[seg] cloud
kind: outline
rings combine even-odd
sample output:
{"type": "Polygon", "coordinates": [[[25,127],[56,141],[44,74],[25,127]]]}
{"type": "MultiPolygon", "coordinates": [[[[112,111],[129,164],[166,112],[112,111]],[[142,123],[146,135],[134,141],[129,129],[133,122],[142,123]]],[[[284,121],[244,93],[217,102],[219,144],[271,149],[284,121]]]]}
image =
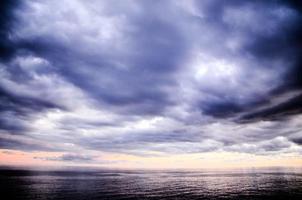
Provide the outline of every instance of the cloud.
{"type": "Polygon", "coordinates": [[[15,44],[9,39],[9,35],[12,30],[12,24],[15,24],[17,19],[16,18],[14,14],[14,10],[18,7],[19,7],[20,2],[19,0],[13,1],[5,0],[1,2],[0,15],[0,60],[6,61],[7,60],[11,58],[14,54],[17,48],[15,44]]]}
{"type": "Polygon", "coordinates": [[[94,157],[88,155],[72,154],[63,154],[62,156],[52,157],[34,157],[34,159],[40,159],[48,161],[54,161],[71,162],[90,162],[94,161],[94,157]]]}
{"type": "MultiPolygon", "coordinates": [[[[227,151],[241,152],[248,153],[264,155],[278,153],[280,154],[283,151],[287,151],[291,152],[290,150],[291,148],[295,148],[295,145],[286,138],[280,136],[273,139],[256,143],[248,144],[250,143],[244,143],[239,145],[235,145],[227,147],[226,148],[227,151]]],[[[297,149],[301,149],[302,148],[296,147],[297,149]]]]}
{"type": "Polygon", "coordinates": [[[14,154],[14,152],[12,151],[2,151],[3,154],[14,154]]]}
{"type": "Polygon", "coordinates": [[[16,136],[11,136],[8,134],[4,134],[4,132],[1,132],[0,141],[0,148],[3,149],[21,150],[26,151],[47,151],[51,152],[55,151],[59,151],[62,149],[58,148],[54,148],[55,145],[51,145],[47,144],[45,141],[38,141],[33,139],[29,137],[28,138],[23,136],[20,137],[16,136]]]}
{"type": "Polygon", "coordinates": [[[29,150],[42,150],[47,142],[46,151],[60,150],[66,152],[65,157],[53,158],[59,160],[72,160],[85,161],[85,157],[72,156],[75,149],[124,153],[145,156],[222,151],[231,151],[261,154],[276,152],[297,151],[301,136],[301,98],[302,92],[301,75],[301,5],[291,1],[185,1],[181,2],[165,1],[118,1],[114,2],[98,1],[32,1],[21,2],[5,2],[1,8],[0,43],[0,114],[1,148],[29,150]]]}
{"type": "Polygon", "coordinates": [[[302,95],[298,95],[286,101],[274,106],[262,109],[258,111],[244,115],[241,119],[244,121],[259,120],[279,120],[285,117],[292,115],[301,113],[302,106],[301,102],[302,98],[302,95]]]}

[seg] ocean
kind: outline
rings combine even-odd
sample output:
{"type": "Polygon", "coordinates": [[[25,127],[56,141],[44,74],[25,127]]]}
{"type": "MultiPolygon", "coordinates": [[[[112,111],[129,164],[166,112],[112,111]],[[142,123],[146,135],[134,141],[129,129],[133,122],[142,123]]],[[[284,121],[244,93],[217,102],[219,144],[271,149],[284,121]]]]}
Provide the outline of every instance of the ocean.
{"type": "Polygon", "coordinates": [[[87,170],[74,171],[68,170],[47,171],[37,170],[24,170],[0,169],[1,200],[17,199],[28,200],[53,200],[57,199],[64,200],[98,200],[106,199],[110,200],[155,199],[174,199],[183,200],[206,199],[286,199],[290,200],[295,199],[302,199],[302,170],[298,169],[258,169],[218,171],[210,170],[87,170]]]}

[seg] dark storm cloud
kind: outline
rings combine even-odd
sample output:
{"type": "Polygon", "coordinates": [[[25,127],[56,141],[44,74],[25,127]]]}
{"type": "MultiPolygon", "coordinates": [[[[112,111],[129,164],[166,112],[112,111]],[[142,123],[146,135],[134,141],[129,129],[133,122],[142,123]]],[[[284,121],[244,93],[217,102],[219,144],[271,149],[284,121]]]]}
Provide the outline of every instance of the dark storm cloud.
{"type": "MultiPolygon", "coordinates": [[[[11,92],[5,89],[0,84],[0,130],[7,130],[13,133],[20,133],[24,132],[28,130],[26,117],[31,113],[38,112],[43,110],[57,107],[55,103],[37,99],[30,97],[25,97],[21,95],[11,93],[11,92]]],[[[15,1],[1,1],[0,12],[0,54],[1,68],[4,69],[5,68],[10,71],[14,74],[14,78],[26,75],[15,66],[9,66],[6,68],[6,64],[14,57],[17,52],[18,48],[18,44],[11,40],[10,36],[13,32],[13,26],[17,23],[17,19],[15,15],[15,10],[21,7],[21,2],[17,0],[15,1]],[[2,62],[4,63],[2,66],[2,62]]],[[[24,79],[18,81],[22,82],[24,79]]]]}
{"type": "Polygon", "coordinates": [[[291,10],[292,8],[295,12],[294,16],[292,20],[286,24],[284,24],[282,29],[273,33],[273,35],[261,35],[254,41],[247,46],[249,50],[256,58],[260,59],[264,59],[272,62],[275,60],[282,58],[286,59],[290,64],[286,66],[288,70],[282,82],[281,86],[275,89],[274,92],[275,93],[287,91],[293,89],[302,89],[301,75],[300,77],[302,66],[301,54],[302,44],[302,27],[298,24],[302,24],[302,15],[301,2],[295,1],[276,1],[282,5],[288,5],[291,10]]]}
{"type": "Polygon", "coordinates": [[[292,115],[299,114],[302,112],[302,94],[298,96],[293,98],[285,102],[279,104],[275,106],[268,108],[252,113],[250,113],[246,115],[245,115],[240,119],[244,122],[250,121],[267,120],[281,120],[285,117],[292,115]]]}
{"type": "Polygon", "coordinates": [[[0,60],[5,61],[12,57],[16,50],[16,48],[15,44],[11,41],[10,42],[9,35],[12,30],[12,23],[13,25],[16,19],[14,15],[14,11],[16,7],[20,4],[19,0],[14,1],[6,0],[2,0],[0,4],[0,60]]]}
{"type": "Polygon", "coordinates": [[[219,118],[229,117],[242,111],[243,107],[242,109],[241,106],[236,104],[235,102],[230,102],[225,101],[221,102],[212,102],[202,106],[201,110],[202,109],[204,114],[213,116],[219,118]]]}
{"type": "MultiPolygon", "coordinates": [[[[101,46],[98,48],[91,47],[86,49],[82,47],[84,41],[79,42],[79,47],[73,48],[74,43],[66,42],[59,34],[49,35],[42,35],[33,38],[31,37],[21,41],[23,46],[37,55],[47,58],[54,66],[54,70],[59,73],[66,79],[86,91],[95,98],[110,106],[119,107],[123,106],[127,111],[136,114],[154,114],[162,112],[168,104],[173,103],[173,98],[170,97],[163,88],[170,87],[176,82],[170,77],[178,67],[178,63],[185,54],[186,48],[186,44],[182,36],[174,25],[163,20],[163,16],[153,16],[150,18],[149,14],[139,15],[128,13],[128,11],[121,10],[122,14],[129,14],[127,18],[135,30],[126,30],[124,38],[129,52],[119,52],[119,50],[105,48],[101,46]]],[[[139,3],[143,10],[150,10],[150,14],[161,8],[159,4],[146,4],[139,3]]],[[[69,40],[76,41],[80,35],[77,33],[71,33],[69,40]]],[[[111,41],[119,44],[123,41],[111,41]]]]}
{"type": "MultiPolygon", "coordinates": [[[[222,3],[210,3],[205,6],[203,2],[200,3],[203,10],[207,13],[206,17],[223,28],[226,33],[239,34],[249,38],[240,49],[240,57],[252,58],[258,62],[261,69],[269,68],[273,69],[270,73],[276,73],[283,70],[285,71],[278,84],[264,95],[259,95],[258,99],[251,101],[242,102],[241,100],[229,98],[230,93],[220,93],[216,94],[219,98],[218,102],[201,103],[201,108],[206,114],[221,118],[236,116],[236,113],[247,112],[252,112],[242,118],[252,118],[254,115],[259,120],[268,119],[269,115],[289,115],[301,113],[301,105],[295,100],[290,99],[288,102],[284,102],[276,107],[254,113],[253,109],[259,106],[259,104],[265,104],[269,101],[272,101],[276,94],[282,94],[294,90],[301,90],[302,86],[301,77],[302,62],[301,58],[302,40],[302,27],[299,25],[302,21],[301,4],[294,1],[225,1],[222,3]],[[229,8],[229,16],[223,16],[229,8]],[[281,66],[276,62],[284,62],[281,66]],[[288,15],[288,19],[282,17],[288,15]],[[258,17],[259,21],[256,21],[258,17]]],[[[246,69],[252,72],[254,69],[246,69]]]]}
{"type": "Polygon", "coordinates": [[[44,109],[58,108],[58,106],[52,102],[43,101],[43,100],[26,97],[23,96],[21,97],[17,95],[9,93],[10,92],[3,90],[5,89],[0,88],[0,103],[1,101],[0,107],[1,111],[12,111],[19,114],[20,115],[26,115],[27,113],[34,112],[42,111],[44,109]]]}
{"type": "MultiPolygon", "coordinates": [[[[40,56],[47,58],[54,66],[54,70],[101,102],[118,109],[122,108],[123,112],[137,114],[157,114],[163,112],[166,107],[176,102],[172,95],[163,88],[174,89],[176,81],[170,76],[176,72],[188,52],[190,45],[178,25],[167,17],[169,13],[173,18],[173,13],[170,9],[157,2],[152,3],[137,3],[140,10],[149,12],[142,14],[129,11],[127,6],[121,3],[115,8],[110,8],[104,15],[115,16],[117,11],[126,16],[126,28],[122,29],[124,42],[127,47],[127,52],[119,49],[109,49],[102,47],[81,48],[84,41],[80,39],[76,48],[72,47],[80,35],[76,33],[67,33],[68,38],[63,37],[59,32],[53,34],[45,33],[20,36],[27,38],[19,40],[27,49],[40,56]],[[167,15],[163,16],[158,13],[165,8],[167,15]]],[[[264,60],[259,64],[264,65],[266,61],[272,63],[277,57],[283,61],[297,60],[299,53],[299,27],[300,13],[288,14],[287,5],[292,9],[297,9],[287,2],[271,1],[267,2],[253,1],[242,2],[237,1],[217,2],[199,2],[193,3],[205,17],[200,20],[199,25],[217,29],[217,34],[227,33],[227,37],[231,34],[240,34],[251,39],[238,51],[241,57],[246,51],[254,56],[256,60],[264,60]],[[263,26],[269,27],[253,27],[242,23],[248,23],[257,11],[260,11],[258,19],[263,18],[263,26]],[[246,16],[242,22],[238,19],[242,13],[236,14],[241,9],[246,9],[251,12],[251,16],[246,16]],[[231,9],[230,16],[224,16],[228,9],[231,9]],[[289,19],[284,20],[287,14],[289,19]]],[[[246,106],[251,107],[254,101],[241,103],[235,98],[229,99],[224,97],[225,93],[209,91],[222,100],[216,103],[210,100],[206,102],[201,102],[201,109],[205,114],[217,117],[227,117],[243,111],[246,106]]],[[[54,20],[63,20],[66,14],[67,21],[73,20],[77,23],[77,18],[68,12],[54,17],[54,20]]],[[[289,81],[275,87],[274,92],[279,91],[280,87],[299,84],[292,77],[289,81]]],[[[291,65],[298,65],[294,63],[288,66],[288,74],[296,74],[296,68],[291,65]]],[[[220,50],[210,47],[210,51],[219,56],[220,50]]],[[[119,38],[113,38],[111,42],[122,43],[119,38]]],[[[220,46],[221,49],[227,51],[226,46],[220,46]]],[[[94,34],[84,30],[83,34],[94,34]]],[[[271,64],[263,67],[276,67],[271,64]]],[[[48,22],[43,25],[47,30],[48,22]]],[[[56,29],[56,25],[48,25],[56,29]]]]}
{"type": "MultiPolygon", "coordinates": [[[[294,1],[184,1],[177,2],[167,1],[116,1],[112,2],[100,1],[67,1],[62,2],[50,1],[27,1],[22,4],[18,1],[5,1],[1,7],[0,44],[0,128],[4,135],[15,133],[26,136],[36,135],[37,141],[45,141],[94,150],[129,153],[137,155],[147,155],[151,152],[180,153],[191,153],[221,150],[255,153],[276,152],[291,148],[294,143],[299,144],[299,119],[301,112],[301,40],[302,27],[301,4],[294,1]],[[267,128],[263,121],[274,124],[267,128]],[[283,128],[276,126],[275,121],[283,124],[283,128]]],[[[3,137],[1,147],[11,149],[42,149],[34,145],[30,147],[20,139],[16,142],[3,137]]],[[[58,160],[77,160],[77,157],[67,156],[56,158],[58,160]]]]}
{"type": "Polygon", "coordinates": [[[292,141],[300,145],[302,145],[302,137],[300,138],[293,138],[292,141]]]}
{"type": "Polygon", "coordinates": [[[0,87],[0,130],[5,130],[9,131],[13,134],[14,133],[23,133],[29,130],[28,125],[30,116],[37,112],[41,112],[45,110],[57,108],[61,108],[54,103],[39,99],[31,98],[33,97],[20,96],[11,93],[0,87]]]}

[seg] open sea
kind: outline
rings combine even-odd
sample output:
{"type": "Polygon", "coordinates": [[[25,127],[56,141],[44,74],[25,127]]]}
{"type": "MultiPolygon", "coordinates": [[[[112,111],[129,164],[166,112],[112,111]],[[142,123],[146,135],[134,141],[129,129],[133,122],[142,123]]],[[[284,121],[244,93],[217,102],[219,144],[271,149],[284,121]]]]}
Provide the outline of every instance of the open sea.
{"type": "Polygon", "coordinates": [[[275,169],[257,169],[225,171],[215,171],[205,170],[201,171],[169,170],[164,171],[158,170],[151,171],[137,170],[105,170],[73,171],[69,170],[65,171],[44,171],[0,169],[0,174],[1,200],[17,199],[24,200],[48,200],[52,199],[71,200],[94,200],[101,199],[116,200],[135,199],[139,200],[144,199],[176,199],[180,200],[209,199],[298,199],[302,200],[302,169],[291,169],[277,168],[275,169]]]}

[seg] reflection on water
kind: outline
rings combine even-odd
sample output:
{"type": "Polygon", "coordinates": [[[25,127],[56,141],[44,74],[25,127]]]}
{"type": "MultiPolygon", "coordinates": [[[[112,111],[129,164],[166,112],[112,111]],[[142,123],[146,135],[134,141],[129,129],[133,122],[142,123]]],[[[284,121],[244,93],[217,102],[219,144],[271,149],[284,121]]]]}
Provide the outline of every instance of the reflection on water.
{"type": "Polygon", "coordinates": [[[79,172],[63,171],[32,171],[10,170],[0,170],[0,175],[1,197],[5,195],[6,199],[32,199],[30,200],[61,199],[75,200],[82,199],[108,199],[112,200],[119,199],[220,199],[302,199],[302,170],[277,169],[272,170],[263,170],[231,171],[226,172],[220,171],[108,171],[79,172]]]}

